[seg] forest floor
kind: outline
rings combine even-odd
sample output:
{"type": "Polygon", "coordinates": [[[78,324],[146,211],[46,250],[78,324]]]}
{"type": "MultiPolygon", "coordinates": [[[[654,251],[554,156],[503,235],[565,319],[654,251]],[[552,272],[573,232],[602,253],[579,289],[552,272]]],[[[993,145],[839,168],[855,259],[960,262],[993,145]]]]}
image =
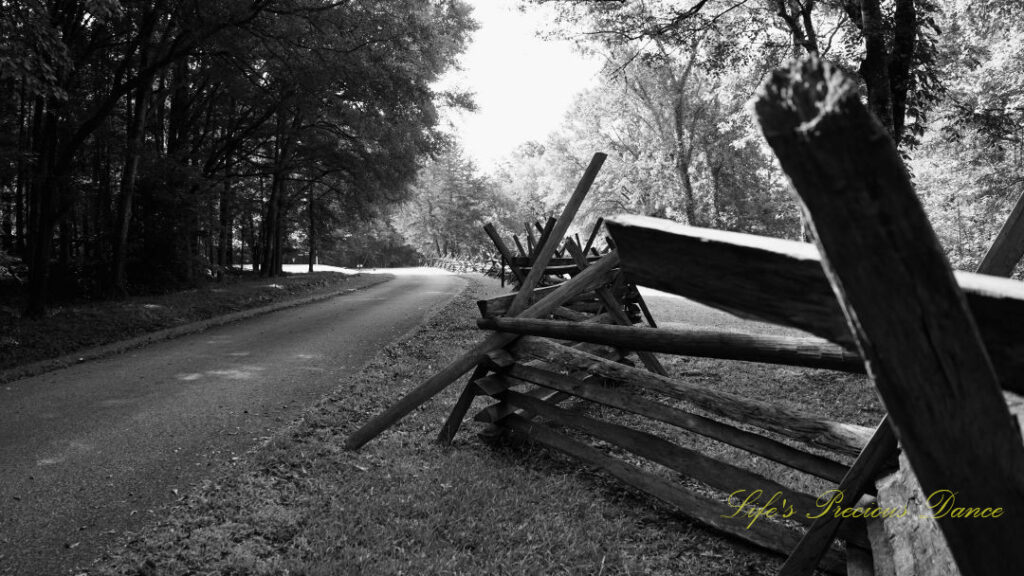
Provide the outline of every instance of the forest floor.
{"type": "MultiPolygon", "coordinates": [[[[163,575],[167,574],[256,575],[285,574],[694,574],[764,575],[777,573],[782,559],[703,529],[673,510],[559,454],[538,448],[487,445],[475,436],[481,425],[468,420],[452,447],[442,447],[433,440],[463,385],[463,379],[357,452],[345,451],[342,443],[350,433],[482,337],[475,327],[476,298],[494,295],[494,284],[474,279],[469,289],[411,334],[383,349],[368,366],[310,409],[303,418],[247,455],[239,473],[210,480],[183,496],[167,518],[123,540],[121,545],[83,572],[87,574],[163,575]]],[[[783,405],[798,406],[844,421],[874,425],[883,415],[869,383],[863,377],[818,370],[663,356],[670,371],[705,374],[700,380],[721,390],[765,397],[783,405]]],[[[656,426],[651,430],[786,481],[771,464],[656,426]]],[[[819,487],[805,477],[788,479],[812,492],[819,487]]],[[[479,398],[470,414],[487,403],[479,398]]]]}
{"type": "Polygon", "coordinates": [[[81,350],[112,343],[156,331],[281,302],[331,293],[346,289],[356,290],[388,280],[386,275],[351,275],[334,272],[319,272],[311,274],[288,274],[275,278],[261,278],[249,272],[226,275],[219,281],[212,281],[199,287],[160,294],[128,297],[120,300],[84,301],[55,306],[46,317],[35,319],[22,317],[19,312],[18,294],[9,285],[0,299],[0,326],[4,327],[0,337],[0,371],[11,368],[75,353],[81,350]]]}

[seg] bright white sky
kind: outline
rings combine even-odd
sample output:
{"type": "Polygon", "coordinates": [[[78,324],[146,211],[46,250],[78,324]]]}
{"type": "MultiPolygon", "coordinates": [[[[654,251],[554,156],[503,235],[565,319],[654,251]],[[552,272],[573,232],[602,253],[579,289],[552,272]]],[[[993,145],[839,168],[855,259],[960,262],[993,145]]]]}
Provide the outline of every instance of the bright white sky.
{"type": "Polygon", "coordinates": [[[571,42],[542,40],[535,35],[545,22],[544,9],[530,5],[524,13],[517,10],[517,0],[467,0],[474,8],[473,17],[481,24],[461,62],[463,70],[451,73],[440,82],[442,86],[457,86],[474,92],[479,111],[475,113],[450,113],[448,117],[466,152],[485,172],[520,144],[529,140],[543,141],[548,134],[556,129],[576,94],[597,81],[602,62],[595,58],[587,58],[575,52],[571,42]]]}

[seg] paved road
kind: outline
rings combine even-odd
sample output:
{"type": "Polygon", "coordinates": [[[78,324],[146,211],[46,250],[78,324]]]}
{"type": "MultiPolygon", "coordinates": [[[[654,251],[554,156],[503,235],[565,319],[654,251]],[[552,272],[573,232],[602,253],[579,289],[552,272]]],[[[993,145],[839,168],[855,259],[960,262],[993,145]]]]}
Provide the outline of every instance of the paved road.
{"type": "Polygon", "coordinates": [[[331,300],[286,310],[123,354],[0,386],[0,574],[34,575],[62,574],[97,557],[120,533],[138,529],[193,484],[223,472],[238,457],[288,422],[367,362],[383,346],[419,324],[429,310],[450,300],[466,283],[461,277],[439,274],[403,274],[383,284],[331,300]]]}

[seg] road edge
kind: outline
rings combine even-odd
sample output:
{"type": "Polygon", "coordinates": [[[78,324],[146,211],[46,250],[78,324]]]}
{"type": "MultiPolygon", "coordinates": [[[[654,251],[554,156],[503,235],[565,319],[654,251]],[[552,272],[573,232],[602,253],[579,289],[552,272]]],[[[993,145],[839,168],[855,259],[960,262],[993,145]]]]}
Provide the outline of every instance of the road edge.
{"type": "Polygon", "coordinates": [[[201,332],[212,328],[290,308],[319,302],[374,287],[394,279],[394,274],[379,274],[380,281],[370,283],[354,288],[341,288],[330,292],[292,299],[197,321],[183,325],[159,330],[128,339],[82,350],[71,354],[18,366],[0,371],[0,384],[5,384],[53,371],[76,364],[108,357],[151,344],[201,332]]]}

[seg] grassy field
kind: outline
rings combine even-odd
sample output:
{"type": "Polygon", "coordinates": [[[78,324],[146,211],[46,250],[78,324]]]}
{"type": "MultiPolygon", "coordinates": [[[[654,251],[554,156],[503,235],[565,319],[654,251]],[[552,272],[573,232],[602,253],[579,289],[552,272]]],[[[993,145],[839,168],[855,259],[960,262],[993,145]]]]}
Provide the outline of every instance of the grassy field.
{"type": "MultiPolygon", "coordinates": [[[[126,540],[123,546],[87,569],[88,574],[318,575],[341,574],[506,574],[510,575],[713,574],[768,575],[778,571],[780,559],[705,530],[668,508],[560,455],[537,448],[486,445],[475,436],[480,425],[469,421],[452,447],[440,447],[433,440],[463,382],[457,384],[356,453],[341,448],[346,435],[481,337],[474,324],[476,296],[494,288],[479,282],[414,333],[383,350],[370,365],[309,410],[301,422],[284,430],[248,455],[239,474],[212,480],[182,497],[167,519],[126,540]]],[[[830,373],[705,360],[673,359],[669,369],[703,372],[706,385],[765,396],[785,404],[800,404],[853,422],[874,423],[880,415],[869,385],[861,378],[830,373]]],[[[655,429],[680,441],[735,459],[749,459],[696,438],[680,439],[677,431],[655,429]]],[[[768,463],[753,464],[774,474],[768,463]]]]}
{"type": "Polygon", "coordinates": [[[19,312],[18,294],[13,286],[5,286],[5,298],[0,298],[0,325],[4,328],[0,336],[0,370],[73,353],[79,350],[111,343],[143,334],[283,301],[350,288],[357,289],[387,280],[385,275],[349,275],[333,272],[321,272],[312,274],[290,274],[272,279],[260,278],[250,273],[226,275],[222,281],[209,283],[197,288],[163,294],[131,297],[119,300],[86,301],[55,307],[47,317],[36,319],[23,318],[19,312]]]}

